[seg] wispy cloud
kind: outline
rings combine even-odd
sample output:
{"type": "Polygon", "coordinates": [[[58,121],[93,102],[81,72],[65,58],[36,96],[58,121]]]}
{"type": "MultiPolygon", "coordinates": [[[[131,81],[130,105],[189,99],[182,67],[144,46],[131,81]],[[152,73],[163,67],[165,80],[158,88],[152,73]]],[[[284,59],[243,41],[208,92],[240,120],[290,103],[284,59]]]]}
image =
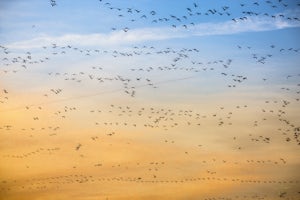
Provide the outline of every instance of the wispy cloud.
{"type": "Polygon", "coordinates": [[[13,48],[38,48],[44,45],[48,45],[52,43],[56,43],[60,45],[66,45],[70,44],[82,46],[110,46],[136,43],[148,41],[164,40],[178,38],[187,38],[193,36],[225,35],[236,34],[247,32],[256,32],[276,30],[296,27],[300,27],[300,23],[299,21],[276,18],[264,17],[248,17],[248,19],[243,21],[239,20],[236,22],[232,20],[218,23],[202,23],[194,25],[190,25],[186,28],[182,26],[176,28],[170,27],[145,28],[137,29],[133,29],[126,32],[122,30],[112,32],[105,34],[100,33],[88,34],[67,34],[60,36],[56,36],[42,35],[33,39],[7,44],[8,47],[13,48]]]}

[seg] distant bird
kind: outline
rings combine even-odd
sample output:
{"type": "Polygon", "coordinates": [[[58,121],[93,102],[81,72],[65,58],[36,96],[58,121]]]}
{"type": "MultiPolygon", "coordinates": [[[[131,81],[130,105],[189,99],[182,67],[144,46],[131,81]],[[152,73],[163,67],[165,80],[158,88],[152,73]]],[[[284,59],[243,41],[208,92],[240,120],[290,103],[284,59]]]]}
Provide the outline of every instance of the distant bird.
{"type": "Polygon", "coordinates": [[[79,144],[78,144],[75,149],[78,151],[81,147],[83,145],[79,144]]]}

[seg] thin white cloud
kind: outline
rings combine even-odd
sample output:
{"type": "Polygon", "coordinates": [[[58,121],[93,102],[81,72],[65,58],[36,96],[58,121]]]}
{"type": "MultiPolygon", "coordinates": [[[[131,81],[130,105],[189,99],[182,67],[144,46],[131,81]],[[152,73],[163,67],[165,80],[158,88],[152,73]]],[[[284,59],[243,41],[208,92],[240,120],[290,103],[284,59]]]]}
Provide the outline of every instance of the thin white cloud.
{"type": "Polygon", "coordinates": [[[264,17],[248,17],[248,19],[243,21],[239,19],[236,23],[232,20],[218,23],[202,23],[194,25],[189,25],[187,29],[182,26],[175,28],[169,27],[146,28],[129,30],[127,33],[121,30],[105,34],[98,33],[92,34],[68,34],[60,36],[53,36],[43,35],[30,40],[22,41],[6,45],[7,47],[14,48],[28,49],[29,48],[39,48],[44,45],[48,45],[52,43],[55,43],[59,45],[69,45],[69,44],[81,46],[109,46],[136,43],[146,41],[164,40],[178,38],[187,38],[193,36],[225,35],[235,34],[247,32],[253,32],[268,31],[296,27],[300,27],[300,21],[288,20],[276,18],[264,17]]]}

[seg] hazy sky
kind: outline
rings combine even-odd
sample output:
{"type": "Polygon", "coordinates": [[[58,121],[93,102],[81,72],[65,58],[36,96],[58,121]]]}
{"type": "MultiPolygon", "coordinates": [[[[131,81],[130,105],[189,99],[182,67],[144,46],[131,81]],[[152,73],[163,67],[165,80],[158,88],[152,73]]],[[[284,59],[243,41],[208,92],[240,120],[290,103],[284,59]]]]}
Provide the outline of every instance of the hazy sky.
{"type": "Polygon", "coordinates": [[[89,0],[85,1],[57,0],[1,0],[0,5],[0,193],[0,199],[123,199],[245,199],[286,199],[295,200],[300,198],[299,182],[300,108],[299,104],[300,94],[300,0],[243,1],[225,0],[200,1],[162,0],[89,0]]]}

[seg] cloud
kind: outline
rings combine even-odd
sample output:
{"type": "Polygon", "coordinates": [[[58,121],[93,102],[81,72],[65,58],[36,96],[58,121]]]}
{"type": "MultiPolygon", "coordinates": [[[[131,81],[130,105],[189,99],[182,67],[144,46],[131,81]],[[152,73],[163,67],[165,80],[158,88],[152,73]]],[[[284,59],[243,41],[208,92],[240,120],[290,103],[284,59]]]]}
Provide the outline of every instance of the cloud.
{"type": "Polygon", "coordinates": [[[122,30],[110,32],[106,34],[102,33],[84,34],[67,34],[60,36],[56,36],[42,35],[32,39],[13,43],[5,45],[8,47],[20,49],[39,48],[44,45],[48,45],[52,43],[55,43],[59,45],[68,45],[70,44],[80,46],[110,46],[137,43],[147,41],[155,41],[179,38],[187,38],[193,36],[227,35],[236,34],[247,32],[256,32],[276,30],[296,27],[300,27],[300,22],[295,20],[287,20],[279,18],[261,17],[248,17],[247,20],[237,20],[236,22],[232,20],[218,23],[201,23],[194,25],[190,25],[186,28],[182,26],[176,28],[170,27],[159,27],[149,28],[133,29],[126,32],[122,30]]]}

